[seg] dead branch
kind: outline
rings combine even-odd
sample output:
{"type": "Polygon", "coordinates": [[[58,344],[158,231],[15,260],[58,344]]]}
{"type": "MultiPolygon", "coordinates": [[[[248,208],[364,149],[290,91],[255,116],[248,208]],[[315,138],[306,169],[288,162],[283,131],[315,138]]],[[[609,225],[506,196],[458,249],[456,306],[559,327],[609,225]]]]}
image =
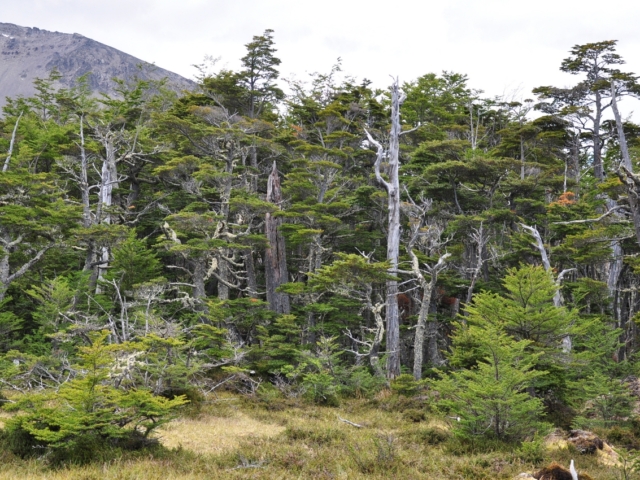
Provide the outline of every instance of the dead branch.
{"type": "Polygon", "coordinates": [[[10,142],[10,144],[7,157],[4,164],[2,171],[3,173],[7,171],[8,169],[13,150],[19,122],[24,112],[22,111],[17,119],[15,124],[10,142]]]}
{"type": "Polygon", "coordinates": [[[626,208],[623,206],[619,205],[612,208],[603,214],[599,217],[594,219],[583,219],[579,220],[567,221],[553,222],[554,225],[567,225],[576,224],[593,223],[598,222],[608,216],[617,211],[626,208]]]}
{"type": "Polygon", "coordinates": [[[363,425],[358,424],[350,421],[339,416],[338,415],[338,419],[343,422],[354,427],[359,428],[364,428],[363,425]]]}
{"type": "Polygon", "coordinates": [[[384,148],[381,143],[375,140],[371,135],[367,129],[364,129],[366,134],[369,142],[374,145],[377,149],[377,154],[375,163],[374,168],[376,179],[380,184],[384,186],[387,191],[391,190],[391,185],[386,181],[382,177],[380,171],[380,167],[384,154],[384,148]]]}

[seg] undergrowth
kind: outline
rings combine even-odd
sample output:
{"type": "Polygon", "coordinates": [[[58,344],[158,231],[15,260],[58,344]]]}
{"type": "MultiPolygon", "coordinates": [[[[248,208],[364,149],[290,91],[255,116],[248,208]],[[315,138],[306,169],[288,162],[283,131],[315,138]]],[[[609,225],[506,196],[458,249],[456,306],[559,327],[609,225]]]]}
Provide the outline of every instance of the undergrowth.
{"type": "MultiPolygon", "coordinates": [[[[171,433],[170,425],[159,431],[157,447],[133,451],[119,446],[103,452],[87,464],[65,464],[54,467],[44,458],[36,456],[24,459],[10,453],[5,442],[0,451],[0,478],[5,479],[149,479],[245,478],[278,479],[300,478],[399,479],[510,479],[522,472],[532,472],[554,461],[567,465],[573,457],[579,469],[603,480],[620,478],[619,469],[600,465],[594,456],[582,456],[570,448],[549,451],[539,437],[519,444],[481,441],[473,442],[455,437],[446,419],[430,411],[424,400],[382,393],[374,400],[344,400],[339,408],[273,399],[277,406],[267,404],[263,399],[228,396],[207,399],[197,411],[192,411],[173,422],[183,422],[181,434],[194,437],[189,447],[163,448],[171,433]],[[235,442],[217,450],[205,436],[206,430],[220,423],[250,421],[253,429],[250,433],[239,431],[235,442]]],[[[629,444],[632,430],[611,431],[611,436],[629,444]]]]}

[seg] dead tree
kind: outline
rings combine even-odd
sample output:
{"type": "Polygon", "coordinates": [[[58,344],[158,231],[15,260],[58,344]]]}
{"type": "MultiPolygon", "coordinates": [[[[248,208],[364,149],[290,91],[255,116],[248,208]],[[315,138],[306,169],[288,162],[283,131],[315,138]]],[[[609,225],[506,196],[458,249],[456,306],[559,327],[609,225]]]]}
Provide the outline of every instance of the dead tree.
{"type": "Polygon", "coordinates": [[[466,295],[465,305],[470,304],[476,284],[486,260],[484,253],[489,239],[489,237],[484,228],[483,222],[481,222],[479,228],[473,228],[470,237],[477,250],[475,265],[469,269],[471,274],[471,281],[466,295]]]}
{"type": "MultiPolygon", "coordinates": [[[[413,242],[407,247],[407,251],[411,259],[412,272],[423,291],[421,301],[417,324],[415,329],[414,346],[414,354],[413,375],[416,380],[420,380],[422,375],[424,343],[429,310],[433,294],[437,281],[439,273],[446,268],[446,261],[450,254],[448,253],[441,255],[435,265],[430,265],[423,262],[423,268],[429,277],[429,280],[426,279],[417,256],[413,250],[413,242]]],[[[435,336],[438,332],[430,332],[435,336]]],[[[432,357],[437,352],[432,352],[432,357]]]]}
{"type": "MultiPolygon", "coordinates": [[[[288,294],[276,291],[279,286],[288,281],[288,273],[286,259],[285,241],[280,230],[282,219],[269,213],[265,214],[265,231],[268,243],[268,246],[265,252],[265,270],[266,290],[267,300],[271,309],[277,313],[286,314],[290,313],[290,302],[288,294]]],[[[276,162],[274,161],[272,171],[268,179],[267,190],[267,201],[274,204],[279,208],[282,202],[282,194],[278,175],[276,162]]]]}
{"type": "MultiPolygon", "coordinates": [[[[377,182],[385,188],[388,198],[387,260],[390,265],[389,272],[393,275],[397,274],[400,239],[400,197],[399,174],[399,138],[402,132],[400,121],[400,107],[406,98],[400,91],[398,79],[394,79],[391,89],[391,128],[388,151],[385,156],[385,150],[381,143],[377,141],[366,131],[369,142],[377,148],[377,155],[374,168],[377,182]],[[382,159],[386,156],[388,180],[383,179],[381,172],[382,159]]],[[[399,313],[397,297],[398,293],[398,280],[389,278],[386,283],[387,304],[386,311],[386,348],[388,353],[387,362],[387,379],[393,379],[400,374],[400,338],[399,313]]]]}
{"type": "Polygon", "coordinates": [[[5,162],[3,166],[2,172],[4,173],[8,170],[13,151],[15,142],[16,135],[20,120],[24,112],[21,112],[15,123],[10,142],[10,144],[5,162]]]}
{"type": "Polygon", "coordinates": [[[622,162],[617,172],[619,177],[625,186],[627,191],[627,198],[630,208],[637,242],[640,244],[640,178],[634,174],[622,121],[618,107],[615,92],[615,81],[611,83],[612,96],[612,109],[614,114],[618,137],[622,158],[622,162]]]}

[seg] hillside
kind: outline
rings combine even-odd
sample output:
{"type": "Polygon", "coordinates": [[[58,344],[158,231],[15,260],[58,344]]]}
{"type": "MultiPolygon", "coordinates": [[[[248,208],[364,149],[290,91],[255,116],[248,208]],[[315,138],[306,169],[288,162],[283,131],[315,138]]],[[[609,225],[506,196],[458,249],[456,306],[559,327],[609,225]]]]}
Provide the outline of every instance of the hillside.
{"type": "Polygon", "coordinates": [[[69,87],[81,76],[91,71],[90,84],[93,91],[113,94],[116,85],[113,78],[129,80],[135,76],[145,80],[158,80],[166,77],[175,90],[191,89],[195,85],[192,81],[101,43],[76,33],[69,34],[19,26],[7,23],[0,23],[0,107],[4,105],[6,97],[29,96],[35,92],[33,84],[34,79],[47,77],[52,69],[56,69],[63,75],[59,87],[69,87]]]}

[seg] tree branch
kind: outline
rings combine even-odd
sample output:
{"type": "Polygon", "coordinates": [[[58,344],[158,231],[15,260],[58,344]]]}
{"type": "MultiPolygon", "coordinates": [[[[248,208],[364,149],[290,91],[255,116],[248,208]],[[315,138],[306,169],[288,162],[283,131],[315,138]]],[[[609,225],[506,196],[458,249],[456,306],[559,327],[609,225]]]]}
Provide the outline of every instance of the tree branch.
{"type": "Polygon", "coordinates": [[[388,193],[391,188],[390,184],[382,178],[380,171],[380,165],[382,161],[384,154],[384,149],[381,143],[380,143],[373,138],[367,129],[364,130],[367,136],[369,142],[374,145],[377,149],[377,154],[376,161],[374,166],[376,179],[380,184],[384,186],[388,193]]]}
{"type": "Polygon", "coordinates": [[[35,256],[33,257],[19,269],[8,277],[5,285],[9,284],[26,273],[36,262],[40,260],[45,253],[50,249],[54,247],[54,244],[49,244],[37,252],[35,256]]]}
{"type": "Polygon", "coordinates": [[[13,131],[8,152],[8,155],[5,161],[2,171],[3,173],[7,171],[8,169],[13,150],[19,122],[24,112],[23,110],[16,121],[13,131]]]}
{"type": "Polygon", "coordinates": [[[585,219],[569,221],[553,222],[554,225],[566,225],[575,224],[592,223],[597,222],[603,219],[613,213],[626,207],[619,205],[609,210],[603,214],[599,217],[594,219],[585,219]]]}

